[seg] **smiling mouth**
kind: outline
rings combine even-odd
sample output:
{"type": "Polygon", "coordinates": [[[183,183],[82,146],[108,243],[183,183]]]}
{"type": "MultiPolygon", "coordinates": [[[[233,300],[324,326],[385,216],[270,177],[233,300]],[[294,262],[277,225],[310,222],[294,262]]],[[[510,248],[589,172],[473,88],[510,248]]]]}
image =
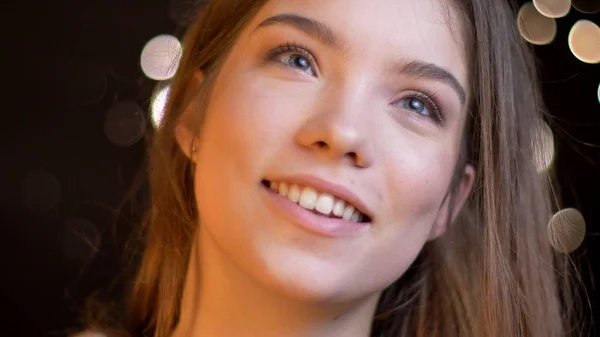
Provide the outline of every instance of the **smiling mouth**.
{"type": "Polygon", "coordinates": [[[341,219],[356,223],[371,223],[370,217],[363,213],[349,202],[331,194],[319,192],[316,188],[309,186],[302,186],[298,184],[263,180],[262,185],[266,188],[286,198],[292,202],[312,213],[325,218],[341,219]]]}

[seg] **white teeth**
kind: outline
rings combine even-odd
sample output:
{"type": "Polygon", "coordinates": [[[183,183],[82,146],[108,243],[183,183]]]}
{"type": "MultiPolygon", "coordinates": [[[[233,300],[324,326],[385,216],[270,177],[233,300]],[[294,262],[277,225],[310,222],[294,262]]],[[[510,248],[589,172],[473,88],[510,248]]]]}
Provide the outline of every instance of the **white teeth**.
{"type": "Polygon", "coordinates": [[[317,191],[310,187],[305,187],[300,196],[299,203],[300,206],[307,209],[312,210],[315,208],[318,196],[317,191]]]}
{"type": "Polygon", "coordinates": [[[288,194],[288,185],[285,183],[280,183],[279,190],[279,194],[283,196],[287,196],[288,194]]]}
{"type": "Polygon", "coordinates": [[[334,197],[331,195],[324,193],[320,195],[319,196],[317,200],[315,209],[319,212],[326,215],[330,214],[333,208],[334,202],[334,197]]]}
{"type": "Polygon", "coordinates": [[[341,217],[343,213],[345,206],[345,202],[342,200],[337,200],[334,205],[333,208],[333,214],[336,216],[341,217]]]}
{"type": "Polygon", "coordinates": [[[296,203],[299,201],[300,195],[300,190],[298,185],[294,184],[292,184],[288,192],[288,194],[287,196],[289,200],[296,203]]]}
{"type": "Polygon", "coordinates": [[[309,210],[314,210],[325,215],[333,214],[334,216],[358,223],[363,220],[364,215],[353,206],[340,199],[335,198],[333,195],[326,193],[320,193],[312,187],[301,187],[296,184],[291,184],[283,182],[277,182],[271,181],[269,185],[270,189],[287,198],[291,201],[298,204],[302,207],[309,210]]]}
{"type": "Polygon", "coordinates": [[[354,214],[355,208],[351,205],[349,205],[345,207],[344,212],[343,210],[342,218],[346,220],[350,220],[353,214],[354,214]]]}

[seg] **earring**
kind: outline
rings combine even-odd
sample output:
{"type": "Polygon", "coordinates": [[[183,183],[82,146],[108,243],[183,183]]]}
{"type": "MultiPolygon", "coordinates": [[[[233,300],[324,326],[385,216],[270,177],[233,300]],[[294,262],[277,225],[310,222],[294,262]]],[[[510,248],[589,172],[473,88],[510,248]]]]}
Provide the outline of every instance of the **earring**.
{"type": "Polygon", "coordinates": [[[191,155],[193,156],[196,152],[195,140],[193,139],[191,143],[191,155]]]}

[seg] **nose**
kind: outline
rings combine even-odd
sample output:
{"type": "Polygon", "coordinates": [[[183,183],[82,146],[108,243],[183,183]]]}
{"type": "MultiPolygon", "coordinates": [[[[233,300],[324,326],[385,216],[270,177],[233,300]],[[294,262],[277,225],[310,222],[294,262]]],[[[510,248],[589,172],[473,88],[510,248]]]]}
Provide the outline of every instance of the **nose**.
{"type": "Polygon", "coordinates": [[[335,93],[331,92],[324,94],[322,99],[317,101],[310,116],[297,133],[295,141],[304,148],[335,161],[345,161],[354,166],[364,168],[370,166],[373,162],[373,137],[367,112],[365,106],[364,93],[345,91],[338,89],[335,93]]]}

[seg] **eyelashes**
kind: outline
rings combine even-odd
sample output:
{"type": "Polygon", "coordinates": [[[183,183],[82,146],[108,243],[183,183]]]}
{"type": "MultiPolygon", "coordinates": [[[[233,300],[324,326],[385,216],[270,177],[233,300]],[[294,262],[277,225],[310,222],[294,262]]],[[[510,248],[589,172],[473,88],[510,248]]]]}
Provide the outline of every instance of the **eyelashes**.
{"type": "Polygon", "coordinates": [[[307,46],[291,42],[286,42],[281,44],[267,52],[264,58],[268,61],[273,61],[281,63],[292,68],[296,65],[300,71],[310,67],[310,75],[317,76],[315,66],[318,64],[314,55],[307,46]],[[288,55],[284,60],[279,58],[284,55],[288,55]],[[300,56],[300,58],[293,57],[295,56],[300,56]]]}
{"type": "Polygon", "coordinates": [[[426,93],[416,92],[407,95],[392,104],[397,105],[401,102],[404,102],[402,108],[413,111],[418,114],[431,119],[437,124],[442,125],[444,122],[444,116],[437,94],[430,92],[426,93]],[[426,108],[427,112],[424,113],[426,108]]]}
{"type": "MultiPolygon", "coordinates": [[[[285,43],[280,44],[266,53],[264,57],[267,62],[275,62],[294,70],[302,72],[314,77],[318,77],[318,63],[314,54],[307,46],[287,40],[285,43]]],[[[444,122],[444,114],[437,94],[426,90],[421,90],[421,92],[414,92],[405,95],[401,98],[394,101],[391,105],[398,108],[410,111],[430,120],[440,127],[444,122]]]]}

